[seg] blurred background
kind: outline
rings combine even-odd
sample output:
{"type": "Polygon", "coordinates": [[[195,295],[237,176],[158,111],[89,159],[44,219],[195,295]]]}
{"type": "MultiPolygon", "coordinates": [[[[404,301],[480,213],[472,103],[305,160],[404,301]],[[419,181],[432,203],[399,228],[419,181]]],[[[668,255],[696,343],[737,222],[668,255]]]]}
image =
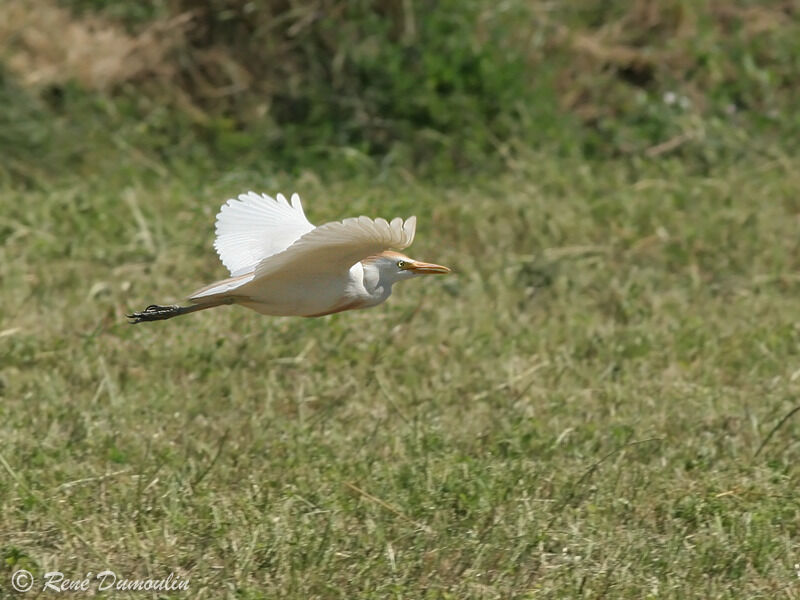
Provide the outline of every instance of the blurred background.
{"type": "Polygon", "coordinates": [[[172,169],[188,164],[218,171],[237,169],[331,172],[405,170],[425,177],[470,174],[511,168],[531,150],[600,160],[673,154],[706,168],[722,155],[740,155],[746,144],[795,146],[800,122],[797,74],[800,51],[799,3],[792,0],[614,0],[554,1],[398,0],[374,1],[304,0],[280,1],[212,0],[201,4],[186,0],[3,0],[0,31],[0,178],[26,184],[64,174],[153,170],[172,169]]]}

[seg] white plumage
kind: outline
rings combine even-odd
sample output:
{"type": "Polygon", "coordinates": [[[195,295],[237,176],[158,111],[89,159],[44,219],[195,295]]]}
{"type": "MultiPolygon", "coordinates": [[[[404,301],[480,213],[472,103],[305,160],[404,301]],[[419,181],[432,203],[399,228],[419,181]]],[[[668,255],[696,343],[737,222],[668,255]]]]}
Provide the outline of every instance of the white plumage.
{"type": "Polygon", "coordinates": [[[338,272],[349,269],[353,264],[366,257],[377,254],[391,248],[404,249],[412,243],[415,233],[416,217],[412,216],[404,222],[399,218],[393,219],[391,223],[381,218],[375,220],[363,216],[345,219],[341,222],[331,222],[316,228],[302,236],[284,251],[278,254],[266,257],[259,261],[255,270],[255,277],[267,277],[283,270],[311,274],[338,272]]]}
{"type": "Polygon", "coordinates": [[[269,196],[250,193],[239,195],[238,199],[231,199],[222,205],[216,220],[216,237],[214,246],[222,262],[228,269],[232,277],[253,271],[253,267],[261,260],[284,250],[306,233],[315,228],[305,216],[300,199],[296,193],[291,196],[291,205],[281,193],[274,199],[269,196]]]}
{"type": "Polygon", "coordinates": [[[276,315],[317,316],[378,304],[390,296],[393,283],[417,275],[450,272],[446,267],[415,261],[390,249],[404,249],[412,243],[415,235],[416,218],[386,220],[364,217],[350,218],[316,227],[306,219],[299,196],[293,193],[290,203],[280,193],[275,198],[250,192],[225,202],[217,216],[215,248],[222,262],[230,270],[231,277],[202,288],[189,297],[193,305],[186,307],[152,305],[144,311],[130,315],[134,322],[163,319],[223,304],[237,303],[264,314],[276,315]]]}

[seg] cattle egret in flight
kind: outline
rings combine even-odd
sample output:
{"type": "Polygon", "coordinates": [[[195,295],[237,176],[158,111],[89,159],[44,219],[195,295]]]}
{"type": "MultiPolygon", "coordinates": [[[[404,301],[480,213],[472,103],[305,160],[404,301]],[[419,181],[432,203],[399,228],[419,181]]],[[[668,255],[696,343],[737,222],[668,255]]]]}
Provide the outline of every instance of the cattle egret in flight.
{"type": "Polygon", "coordinates": [[[316,317],[343,311],[370,307],[381,303],[389,297],[394,283],[420,275],[449,273],[448,267],[414,260],[391,249],[404,249],[413,242],[417,217],[387,220],[362,216],[315,227],[306,218],[298,194],[293,194],[289,203],[281,193],[275,198],[250,192],[225,203],[217,215],[215,249],[232,277],[204,287],[190,296],[188,306],[168,306],[152,305],[129,316],[132,323],[161,320],[226,304],[238,304],[267,315],[316,317]]]}

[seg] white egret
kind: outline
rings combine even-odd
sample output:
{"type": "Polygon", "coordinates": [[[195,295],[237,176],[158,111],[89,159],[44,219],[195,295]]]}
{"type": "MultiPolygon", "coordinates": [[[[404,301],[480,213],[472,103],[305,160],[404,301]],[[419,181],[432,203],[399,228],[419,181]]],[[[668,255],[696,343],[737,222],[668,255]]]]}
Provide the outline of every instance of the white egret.
{"type": "Polygon", "coordinates": [[[306,219],[299,196],[294,193],[289,203],[281,193],[275,198],[250,192],[227,201],[217,215],[215,248],[231,277],[206,286],[190,296],[188,306],[149,305],[145,310],[128,315],[132,323],[165,319],[226,304],[239,304],[266,315],[316,317],[343,311],[370,307],[381,303],[389,297],[394,283],[420,275],[449,273],[450,269],[440,265],[417,261],[390,249],[404,249],[413,242],[417,217],[387,220],[362,216],[315,227],[306,219]]]}

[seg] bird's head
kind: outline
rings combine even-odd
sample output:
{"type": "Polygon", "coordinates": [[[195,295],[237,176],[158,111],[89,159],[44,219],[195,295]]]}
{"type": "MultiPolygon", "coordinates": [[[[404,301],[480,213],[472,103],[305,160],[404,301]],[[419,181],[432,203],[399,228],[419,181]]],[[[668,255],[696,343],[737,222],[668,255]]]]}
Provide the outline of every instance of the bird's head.
{"type": "Polygon", "coordinates": [[[376,270],[380,281],[390,285],[399,281],[422,275],[445,274],[452,272],[449,268],[441,265],[418,261],[400,253],[391,251],[386,251],[364,261],[365,265],[369,265],[376,270]]]}

